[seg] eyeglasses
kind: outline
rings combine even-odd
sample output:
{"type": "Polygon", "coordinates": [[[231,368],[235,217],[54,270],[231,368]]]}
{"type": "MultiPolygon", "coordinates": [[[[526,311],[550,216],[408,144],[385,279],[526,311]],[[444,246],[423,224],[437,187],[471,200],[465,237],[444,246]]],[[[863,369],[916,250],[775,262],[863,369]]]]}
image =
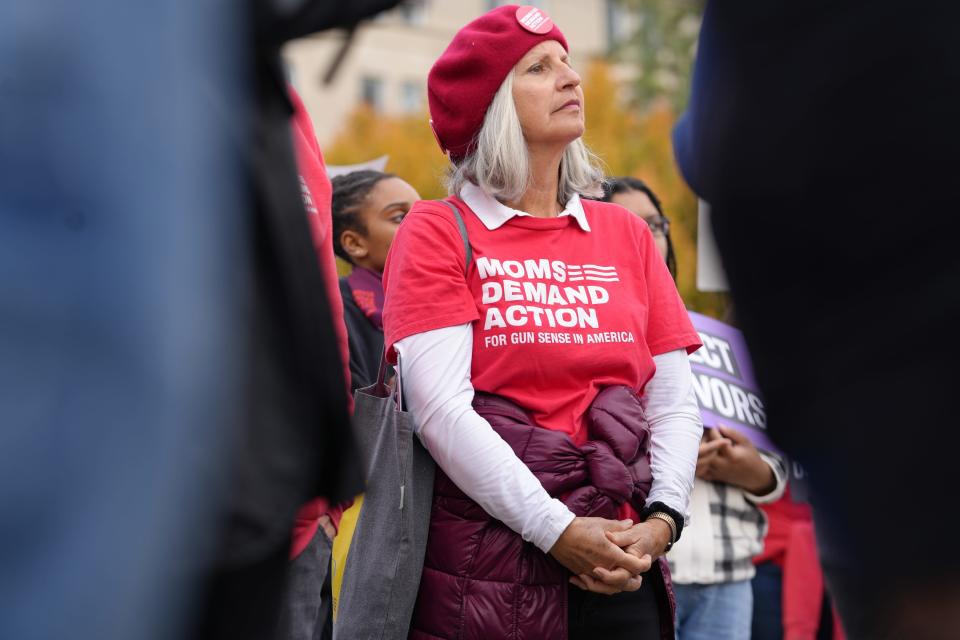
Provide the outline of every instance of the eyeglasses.
{"type": "Polygon", "coordinates": [[[669,233],[669,222],[667,218],[661,215],[644,219],[654,235],[658,235],[667,236],[669,233]]]}

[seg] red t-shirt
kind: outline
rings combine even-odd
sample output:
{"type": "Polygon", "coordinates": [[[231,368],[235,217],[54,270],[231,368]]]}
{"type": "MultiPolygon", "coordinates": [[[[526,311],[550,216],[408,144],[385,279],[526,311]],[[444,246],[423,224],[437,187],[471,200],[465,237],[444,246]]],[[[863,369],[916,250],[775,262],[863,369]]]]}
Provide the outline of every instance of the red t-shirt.
{"type": "Polygon", "coordinates": [[[292,87],[288,87],[289,95],[294,108],[291,131],[304,204],[329,303],[332,322],[340,353],[345,385],[345,393],[351,406],[349,355],[348,340],[332,238],[332,186],[327,174],[324,159],[316,138],[310,117],[300,98],[292,87]]]}
{"type": "Polygon", "coordinates": [[[586,440],[581,419],[599,391],[610,385],[626,385],[640,393],[655,371],[652,356],[682,348],[692,353],[701,344],[646,223],[619,205],[583,200],[583,206],[591,231],[585,232],[571,215],[554,218],[515,217],[491,232],[460,199],[453,199],[463,214],[474,259],[465,277],[465,249],[453,215],[445,205],[427,200],[416,203],[399,228],[389,254],[383,279],[386,295],[383,319],[388,348],[404,337],[434,329],[473,322],[474,338],[471,378],[475,390],[501,395],[527,410],[539,426],[568,433],[580,445],[586,440]]]}
{"type": "MultiPolygon", "coordinates": [[[[294,110],[291,126],[291,131],[304,204],[328,299],[332,322],[340,353],[345,385],[345,396],[352,413],[353,400],[350,391],[349,345],[332,241],[332,188],[310,118],[299,96],[292,87],[287,87],[294,110]]],[[[302,507],[297,516],[294,528],[290,557],[295,558],[304,550],[316,533],[321,515],[328,514],[337,528],[345,505],[335,505],[331,507],[325,498],[317,497],[302,507]]]]}

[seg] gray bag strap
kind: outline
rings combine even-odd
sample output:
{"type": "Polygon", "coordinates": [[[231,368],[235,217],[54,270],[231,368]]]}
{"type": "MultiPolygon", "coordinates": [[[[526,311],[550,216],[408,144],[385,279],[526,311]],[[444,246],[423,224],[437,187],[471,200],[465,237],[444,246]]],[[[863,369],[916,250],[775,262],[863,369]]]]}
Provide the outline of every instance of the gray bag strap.
{"type": "Polygon", "coordinates": [[[472,248],[469,241],[466,225],[458,206],[447,200],[436,200],[445,205],[450,209],[454,216],[464,245],[465,257],[466,271],[468,274],[472,258],[472,248]]]}

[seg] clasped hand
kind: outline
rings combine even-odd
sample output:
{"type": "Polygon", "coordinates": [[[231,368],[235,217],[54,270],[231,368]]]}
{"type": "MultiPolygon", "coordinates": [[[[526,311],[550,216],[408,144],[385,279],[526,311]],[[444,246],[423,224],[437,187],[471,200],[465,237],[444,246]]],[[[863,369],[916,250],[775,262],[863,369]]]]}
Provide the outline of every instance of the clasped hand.
{"type": "Polygon", "coordinates": [[[605,594],[638,590],[641,584],[641,575],[650,569],[654,560],[662,554],[670,537],[669,527],[663,521],[652,519],[647,522],[635,524],[630,520],[610,520],[592,517],[578,518],[573,520],[551,549],[551,554],[574,574],[570,579],[572,583],[582,589],[605,594]]]}

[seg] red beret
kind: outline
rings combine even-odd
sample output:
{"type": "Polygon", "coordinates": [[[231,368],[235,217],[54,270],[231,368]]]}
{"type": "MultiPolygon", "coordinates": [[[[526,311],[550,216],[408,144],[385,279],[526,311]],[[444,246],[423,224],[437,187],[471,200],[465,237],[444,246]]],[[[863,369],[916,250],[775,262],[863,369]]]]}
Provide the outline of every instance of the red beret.
{"type": "Polygon", "coordinates": [[[520,59],[533,47],[546,40],[556,40],[567,50],[567,41],[561,32],[544,11],[530,6],[506,5],[494,9],[471,22],[458,31],[450,44],[430,70],[427,83],[431,124],[441,148],[454,160],[461,159],[471,151],[492,99],[508,74],[520,59]]]}

